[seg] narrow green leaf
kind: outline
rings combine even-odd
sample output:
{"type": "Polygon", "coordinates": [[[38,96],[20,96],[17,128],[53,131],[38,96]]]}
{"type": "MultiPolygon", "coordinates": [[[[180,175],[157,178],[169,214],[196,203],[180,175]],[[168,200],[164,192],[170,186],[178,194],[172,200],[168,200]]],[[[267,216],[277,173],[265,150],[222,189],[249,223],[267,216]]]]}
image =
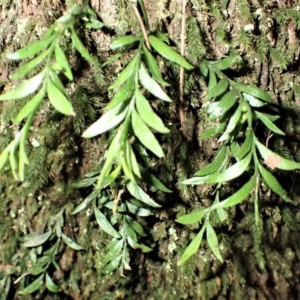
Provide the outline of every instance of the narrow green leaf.
{"type": "Polygon", "coordinates": [[[166,44],[158,38],[156,36],[150,35],[149,37],[149,41],[151,45],[160,55],[173,62],[180,65],[186,69],[188,70],[192,70],[194,68],[187,60],[174,50],[168,45],[166,44]]]}
{"type": "Polygon", "coordinates": [[[84,250],[84,248],[75,242],[70,238],[63,233],[62,232],[61,238],[62,236],[63,241],[71,248],[78,251],[80,250],[84,250]]]}
{"type": "Polygon", "coordinates": [[[251,95],[246,93],[242,93],[243,96],[248,102],[251,107],[262,107],[266,105],[266,103],[259,100],[255,97],[251,95]]]}
{"type": "Polygon", "coordinates": [[[152,249],[143,244],[139,243],[138,243],[129,236],[127,236],[127,240],[130,246],[134,249],[141,249],[143,253],[147,253],[151,251],[152,251],[152,249]]]}
{"type": "Polygon", "coordinates": [[[247,198],[251,193],[251,192],[254,187],[256,180],[257,176],[256,174],[252,176],[251,179],[236,192],[232,195],[226,199],[216,204],[211,207],[212,211],[214,209],[225,208],[237,205],[247,198]]]}
{"type": "Polygon", "coordinates": [[[230,134],[237,126],[238,125],[242,115],[242,103],[240,103],[240,104],[234,113],[231,117],[228,123],[227,127],[225,131],[218,140],[218,142],[226,141],[228,138],[228,137],[230,134]]]}
{"type": "Polygon", "coordinates": [[[85,178],[75,182],[71,184],[72,188],[76,188],[76,189],[84,187],[88,187],[92,185],[97,180],[98,176],[96,176],[89,178],[85,178]]]}
{"type": "Polygon", "coordinates": [[[235,90],[230,90],[230,91],[223,95],[220,101],[219,102],[219,106],[222,110],[223,108],[224,113],[226,112],[234,106],[237,102],[237,94],[235,90]]]}
{"type": "Polygon", "coordinates": [[[135,109],[133,109],[132,114],[132,126],[134,133],[143,145],[150,150],[157,156],[160,158],[164,156],[163,150],[155,137],[151,131],[138,114],[135,109]]]}
{"type": "Polygon", "coordinates": [[[109,274],[115,270],[115,269],[119,267],[121,260],[123,256],[122,254],[118,256],[114,259],[104,268],[103,272],[107,274],[109,274]]]}
{"type": "Polygon", "coordinates": [[[23,289],[19,291],[18,290],[18,294],[23,295],[27,295],[31,294],[36,291],[40,289],[43,285],[44,278],[44,274],[43,274],[40,276],[34,281],[29,285],[27,286],[23,289]]]}
{"type": "Polygon", "coordinates": [[[47,271],[46,274],[46,286],[49,291],[53,293],[57,293],[60,289],[60,287],[54,283],[52,279],[49,275],[47,271]]]}
{"type": "Polygon", "coordinates": [[[87,61],[92,62],[93,62],[93,60],[89,53],[86,49],[85,47],[80,40],[73,26],[71,26],[71,36],[72,42],[75,47],[78,51],[87,61]]]}
{"type": "Polygon", "coordinates": [[[137,61],[138,55],[136,55],[130,62],[122,71],[118,76],[114,83],[107,88],[109,89],[113,89],[123,84],[133,73],[135,69],[135,66],[137,61]]]}
{"type": "Polygon", "coordinates": [[[132,203],[127,202],[126,204],[128,208],[131,213],[138,216],[145,217],[152,215],[152,212],[148,209],[147,209],[140,207],[137,206],[132,204],[132,203]]]}
{"type": "Polygon", "coordinates": [[[220,252],[219,248],[219,244],[217,235],[216,235],[215,231],[211,225],[210,222],[207,222],[206,227],[206,236],[208,244],[210,248],[216,257],[223,263],[223,259],[220,252]]]}
{"type": "Polygon", "coordinates": [[[20,49],[13,53],[7,55],[7,58],[13,60],[18,60],[26,58],[32,56],[36,54],[48,46],[53,40],[55,36],[56,35],[50,35],[50,36],[34,42],[20,49]]]}
{"type": "Polygon", "coordinates": [[[22,78],[29,72],[39,65],[49,53],[49,48],[48,50],[44,52],[35,58],[29,61],[18,68],[11,77],[13,80],[17,80],[22,78]]]}
{"type": "Polygon", "coordinates": [[[27,80],[24,80],[19,86],[14,89],[9,91],[4,94],[0,95],[0,101],[7,100],[11,100],[20,99],[25,97],[33,93],[39,88],[43,81],[44,77],[44,72],[42,72],[31,78],[27,80]]]}
{"type": "Polygon", "coordinates": [[[113,244],[108,247],[108,251],[109,250],[102,259],[101,261],[104,263],[107,263],[115,259],[121,252],[123,248],[124,244],[124,240],[122,239],[118,240],[115,240],[113,244]]]}
{"type": "Polygon", "coordinates": [[[265,102],[272,103],[273,101],[269,94],[263,90],[256,86],[248,85],[241,84],[236,82],[231,82],[231,85],[235,87],[236,89],[241,91],[242,92],[249,94],[255,97],[265,101],[265,102]]]}
{"type": "Polygon", "coordinates": [[[50,72],[50,76],[53,83],[60,91],[62,93],[65,95],[65,90],[64,86],[59,77],[56,71],[52,70],[50,72]]]}
{"type": "Polygon", "coordinates": [[[131,217],[127,217],[127,220],[129,224],[135,232],[141,236],[146,236],[146,235],[143,228],[138,222],[133,220],[131,217]]]}
{"type": "Polygon", "coordinates": [[[224,113],[224,109],[220,107],[220,103],[221,102],[218,101],[210,103],[208,107],[207,112],[209,115],[209,120],[215,120],[216,118],[220,118],[224,113]]]}
{"type": "Polygon", "coordinates": [[[195,176],[203,176],[211,174],[217,171],[225,160],[226,150],[227,149],[224,145],[219,151],[216,156],[213,162],[201,169],[197,172],[196,171],[195,176]]]}
{"type": "Polygon", "coordinates": [[[238,60],[240,60],[240,57],[238,56],[230,56],[222,59],[213,64],[213,66],[220,70],[225,70],[229,68],[238,60]]]}
{"type": "Polygon", "coordinates": [[[94,209],[96,220],[101,229],[105,231],[108,234],[114,237],[115,238],[120,238],[120,236],[119,234],[110,223],[107,219],[104,214],[102,214],[100,210],[94,205],[94,209]]]}
{"type": "Polygon", "coordinates": [[[210,89],[208,91],[207,98],[213,98],[218,96],[222,94],[228,89],[229,83],[227,79],[228,78],[223,78],[215,85],[210,89]]]}
{"type": "Polygon", "coordinates": [[[163,90],[157,82],[151,77],[150,76],[146,70],[143,64],[141,64],[139,72],[139,78],[143,86],[152,94],[160,99],[165,101],[170,102],[172,101],[169,97],[163,90]]]}
{"type": "Polygon", "coordinates": [[[130,143],[128,143],[129,158],[129,162],[130,161],[133,173],[138,177],[141,178],[141,175],[138,163],[134,152],[130,143]]]}
{"type": "Polygon", "coordinates": [[[28,240],[24,243],[22,244],[26,247],[36,247],[41,245],[45,243],[50,237],[52,233],[51,229],[50,231],[47,232],[42,234],[36,234],[33,236],[28,240]]]}
{"type": "Polygon", "coordinates": [[[163,80],[163,78],[156,60],[152,55],[145,45],[143,45],[143,51],[146,63],[152,75],[157,82],[164,86],[170,86],[170,84],[163,80]]]}
{"type": "Polygon", "coordinates": [[[10,149],[8,147],[4,149],[0,155],[0,171],[4,168],[7,163],[9,156],[10,149]]]}
{"type": "Polygon", "coordinates": [[[134,178],[132,167],[129,149],[129,145],[128,141],[125,141],[122,146],[122,149],[119,154],[119,159],[121,163],[122,168],[125,175],[128,179],[134,182],[136,182],[135,177],[134,178]]]}
{"type": "Polygon", "coordinates": [[[129,35],[124,35],[126,36],[121,36],[116,38],[112,41],[110,45],[110,49],[114,50],[121,47],[132,44],[141,40],[141,35],[135,35],[137,36],[129,35]]]}
{"type": "Polygon", "coordinates": [[[138,113],[145,123],[157,131],[161,133],[169,133],[170,131],[164,125],[162,121],[158,115],[154,112],[151,106],[147,100],[143,95],[137,88],[135,92],[136,100],[136,106],[138,113]]]}
{"type": "Polygon", "coordinates": [[[119,52],[111,56],[110,57],[106,62],[102,64],[102,67],[104,67],[110,64],[119,58],[123,55],[124,51],[119,51],[119,52]]]}
{"type": "Polygon", "coordinates": [[[200,73],[205,77],[207,77],[209,73],[209,70],[207,65],[206,60],[202,59],[202,60],[199,66],[200,73]]]}
{"type": "Polygon", "coordinates": [[[50,102],[55,109],[61,113],[65,115],[75,115],[72,104],[68,101],[67,97],[56,87],[49,77],[47,80],[47,94],[50,102]]]}
{"type": "Polygon", "coordinates": [[[64,75],[70,80],[73,80],[73,75],[68,61],[66,56],[64,52],[61,48],[59,44],[59,42],[57,42],[57,43],[55,46],[55,59],[60,66],[62,67],[64,75]]]}
{"type": "Polygon", "coordinates": [[[252,158],[252,153],[251,151],[248,155],[224,171],[223,172],[214,174],[208,177],[205,183],[221,183],[232,180],[233,179],[238,177],[243,174],[248,167],[252,158]]]}
{"type": "MultiPolygon", "coordinates": [[[[112,109],[121,103],[131,98],[133,93],[134,87],[134,81],[129,79],[118,91],[113,98],[107,105],[105,108],[106,111],[108,111],[112,109]]],[[[131,79],[133,79],[132,77],[131,79]]]]}
{"type": "Polygon", "coordinates": [[[187,225],[190,224],[192,224],[200,222],[204,216],[205,216],[208,211],[209,213],[209,208],[205,209],[203,209],[191,212],[191,213],[181,216],[178,218],[177,218],[176,222],[187,225]]]}
{"type": "Polygon", "coordinates": [[[87,129],[85,131],[82,135],[85,138],[90,138],[96,136],[105,132],[115,127],[121,123],[125,117],[127,113],[128,109],[128,104],[123,102],[118,105],[103,115],[87,129]]]}
{"type": "Polygon", "coordinates": [[[236,154],[236,158],[239,160],[243,158],[250,150],[254,141],[253,138],[253,130],[251,129],[247,129],[246,133],[246,137],[244,142],[237,152],[236,154]]]}
{"type": "Polygon", "coordinates": [[[137,184],[131,181],[126,184],[126,187],[131,195],[142,202],[148,205],[157,208],[162,206],[158,204],[154,201],[154,200],[150,198],[150,196],[143,191],[137,184]]]}
{"type": "Polygon", "coordinates": [[[280,156],[274,152],[269,149],[261,143],[260,143],[256,137],[254,137],[255,139],[255,143],[261,155],[265,161],[268,166],[269,164],[271,168],[276,168],[283,170],[293,170],[300,169],[300,163],[290,160],[280,156]],[[276,161],[274,166],[271,165],[273,161],[276,161]]]}
{"type": "Polygon", "coordinates": [[[16,117],[13,118],[12,122],[15,124],[17,124],[21,122],[24,118],[28,117],[28,116],[32,111],[36,111],[42,102],[45,96],[45,88],[42,88],[32,99],[25,104],[19,112],[16,117]]]}
{"type": "Polygon", "coordinates": [[[177,264],[177,265],[181,265],[185,262],[198,251],[199,248],[203,237],[204,231],[206,227],[204,226],[203,225],[200,231],[193,240],[188,246],[185,250],[183,254],[179,260],[177,264]]]}
{"type": "Polygon", "coordinates": [[[182,181],[181,184],[188,185],[197,185],[205,183],[206,181],[210,176],[211,175],[206,175],[208,176],[199,177],[195,177],[182,181]]]}
{"type": "Polygon", "coordinates": [[[169,39],[164,33],[157,31],[156,33],[155,31],[155,36],[163,42],[168,43],[166,44],[170,44],[170,40],[169,39]]]}
{"type": "Polygon", "coordinates": [[[282,135],[285,135],[285,133],[279,129],[276,125],[267,118],[264,114],[257,111],[254,112],[256,117],[260,119],[265,125],[268,128],[275,133],[282,135]]]}
{"type": "Polygon", "coordinates": [[[165,186],[159,179],[149,172],[144,168],[140,165],[139,164],[140,171],[141,169],[141,174],[144,182],[156,188],[157,189],[166,193],[172,193],[172,191],[165,186]]]}
{"type": "Polygon", "coordinates": [[[258,167],[261,174],[264,180],[271,190],[278,195],[285,201],[288,202],[292,202],[292,201],[287,195],[287,194],[282,187],[276,178],[274,177],[272,173],[271,173],[260,164],[258,164],[258,167]]]}
{"type": "Polygon", "coordinates": [[[115,136],[112,141],[107,152],[106,160],[104,165],[99,176],[97,184],[96,189],[100,189],[102,187],[104,180],[111,168],[114,160],[118,155],[121,147],[121,139],[123,131],[121,128],[119,128],[116,135],[115,136]]]}
{"type": "Polygon", "coordinates": [[[209,68],[209,78],[208,87],[208,91],[212,90],[213,88],[217,83],[217,78],[215,73],[212,68],[209,68]]]}

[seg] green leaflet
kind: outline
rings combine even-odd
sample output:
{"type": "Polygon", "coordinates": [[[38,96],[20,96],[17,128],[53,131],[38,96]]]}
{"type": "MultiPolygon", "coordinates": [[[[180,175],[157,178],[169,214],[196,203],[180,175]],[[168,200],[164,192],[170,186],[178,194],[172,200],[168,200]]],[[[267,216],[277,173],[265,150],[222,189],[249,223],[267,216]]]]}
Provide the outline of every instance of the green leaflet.
{"type": "Polygon", "coordinates": [[[130,246],[134,249],[141,249],[143,253],[146,253],[152,251],[152,249],[148,247],[143,244],[138,243],[133,239],[129,236],[127,236],[127,240],[130,246]]]}
{"type": "Polygon", "coordinates": [[[20,123],[24,118],[28,117],[28,116],[32,111],[36,111],[42,102],[45,96],[45,85],[32,99],[25,104],[19,112],[16,117],[13,118],[13,123],[16,124],[20,123]]]}
{"type": "Polygon", "coordinates": [[[0,171],[4,168],[8,160],[9,156],[10,149],[8,147],[4,149],[0,155],[0,171]]]}
{"type": "Polygon", "coordinates": [[[134,108],[132,111],[131,122],[132,120],[132,126],[134,133],[138,138],[143,145],[150,150],[157,156],[160,158],[164,156],[163,150],[155,137],[151,131],[138,114],[134,108]]]}
{"type": "Polygon", "coordinates": [[[126,82],[119,90],[115,95],[111,101],[109,102],[105,108],[106,111],[108,111],[126,100],[127,100],[131,97],[133,93],[134,87],[133,76],[126,81],[126,82]]]}
{"type": "Polygon", "coordinates": [[[116,134],[111,143],[107,152],[107,155],[105,163],[103,167],[99,176],[97,184],[96,189],[100,189],[101,186],[102,188],[103,182],[104,180],[110,170],[114,159],[118,156],[120,149],[121,145],[121,141],[122,133],[123,131],[119,129],[116,134]]]}
{"type": "Polygon", "coordinates": [[[239,160],[243,158],[250,150],[252,146],[253,142],[253,130],[251,129],[247,129],[246,133],[246,137],[244,142],[240,148],[238,150],[236,154],[236,158],[239,160]]]}
{"type": "Polygon", "coordinates": [[[231,90],[224,94],[219,102],[219,107],[224,110],[223,111],[224,113],[226,112],[233,107],[236,102],[237,104],[237,94],[235,90],[231,90]]]}
{"type": "Polygon", "coordinates": [[[196,171],[195,176],[203,176],[211,174],[217,171],[225,160],[226,148],[224,145],[219,151],[214,160],[214,161],[207,166],[201,169],[197,172],[196,171]]]}
{"type": "Polygon", "coordinates": [[[183,57],[169,46],[162,41],[158,38],[152,35],[149,36],[149,41],[152,47],[162,56],[169,60],[178,64],[188,70],[192,70],[194,67],[183,57]]]}
{"type": "Polygon", "coordinates": [[[46,271],[46,285],[47,289],[53,293],[55,293],[59,292],[60,289],[59,286],[58,286],[54,283],[52,279],[46,271]]]}
{"type": "Polygon", "coordinates": [[[228,138],[230,134],[238,125],[241,118],[242,112],[242,103],[240,103],[240,104],[234,113],[231,117],[228,123],[227,127],[225,131],[218,140],[218,142],[226,141],[228,138]]]}
{"type": "Polygon", "coordinates": [[[169,98],[169,97],[163,90],[157,82],[152,78],[150,76],[146,70],[143,64],[141,64],[139,72],[139,78],[143,86],[151,93],[155,96],[162,100],[169,102],[173,101],[169,98]]]}
{"type": "Polygon", "coordinates": [[[62,236],[63,241],[70,247],[75,250],[79,251],[80,250],[84,250],[84,248],[83,247],[79,245],[70,238],[63,233],[62,232],[61,238],[62,236]]]}
{"type": "Polygon", "coordinates": [[[137,61],[138,55],[136,55],[131,61],[122,71],[118,76],[114,83],[107,88],[109,89],[113,89],[123,84],[133,73],[135,69],[135,66],[137,61]]]}
{"type": "Polygon", "coordinates": [[[147,66],[155,80],[159,83],[164,86],[170,86],[170,84],[163,80],[159,67],[156,60],[152,55],[151,53],[143,43],[143,52],[147,66]]]}
{"type": "Polygon", "coordinates": [[[43,285],[44,278],[44,274],[43,274],[40,276],[34,281],[29,285],[27,286],[23,289],[18,292],[19,295],[27,295],[31,294],[36,291],[40,289],[43,285]]]}
{"type": "Polygon", "coordinates": [[[215,85],[210,89],[208,89],[207,99],[208,98],[213,98],[218,96],[222,94],[228,89],[229,83],[227,78],[223,78],[215,85]]]}
{"type": "Polygon", "coordinates": [[[292,202],[291,198],[290,200],[289,198],[284,190],[280,184],[274,176],[266,169],[260,164],[258,162],[258,167],[261,174],[264,180],[271,190],[281,197],[282,197],[283,200],[287,202],[292,202]]]}
{"type": "Polygon", "coordinates": [[[111,261],[120,254],[123,248],[124,241],[121,239],[119,240],[113,240],[113,244],[109,244],[110,247],[106,247],[108,248],[108,251],[102,259],[101,261],[104,263],[107,263],[111,261]]]}
{"type": "Polygon", "coordinates": [[[97,222],[101,229],[107,233],[108,234],[115,238],[120,238],[120,235],[114,228],[107,219],[105,215],[101,213],[101,211],[97,208],[95,204],[94,205],[94,211],[96,219],[97,222]]]}
{"type": "Polygon", "coordinates": [[[61,113],[65,115],[75,115],[73,108],[73,107],[65,95],[61,92],[59,88],[56,87],[49,77],[47,79],[47,94],[50,102],[55,109],[61,113]]]}
{"type": "Polygon", "coordinates": [[[263,90],[256,86],[250,86],[242,84],[235,82],[231,82],[232,86],[233,86],[237,89],[243,92],[251,95],[264,101],[269,103],[273,103],[273,101],[269,94],[263,90]]]}
{"type": "Polygon", "coordinates": [[[130,194],[137,199],[144,203],[148,205],[157,208],[162,206],[158,204],[155,201],[150,198],[148,194],[147,194],[135,183],[131,181],[129,182],[128,182],[126,186],[130,194]]]}
{"type": "Polygon", "coordinates": [[[188,246],[185,250],[183,254],[179,260],[177,264],[177,265],[181,265],[185,262],[193,255],[197,252],[200,246],[203,236],[204,232],[206,228],[207,227],[203,226],[202,227],[200,231],[193,240],[188,246]]]}
{"type": "Polygon", "coordinates": [[[251,95],[246,93],[242,93],[243,96],[248,102],[251,107],[262,107],[266,105],[266,103],[259,100],[255,97],[251,95]]]}
{"type": "Polygon", "coordinates": [[[199,138],[202,139],[206,139],[216,135],[220,133],[224,130],[226,126],[226,122],[221,122],[223,123],[219,123],[219,125],[215,127],[207,129],[206,131],[205,129],[205,132],[201,134],[199,138]]]}
{"type": "Polygon", "coordinates": [[[51,49],[49,49],[47,50],[35,58],[22,65],[22,66],[17,69],[17,71],[10,77],[14,80],[17,80],[22,78],[30,71],[39,65],[49,53],[50,52],[49,50],[51,49]]]}
{"type": "Polygon", "coordinates": [[[141,40],[141,35],[135,35],[137,36],[130,35],[127,35],[119,37],[116,38],[111,42],[110,47],[113,51],[114,50],[121,47],[132,44],[141,40]]]}
{"type": "Polygon", "coordinates": [[[134,220],[129,216],[126,217],[126,218],[128,222],[128,223],[135,232],[141,236],[146,236],[145,232],[144,232],[143,228],[138,222],[134,220]]]}
{"type": "Polygon", "coordinates": [[[47,232],[42,234],[36,234],[30,238],[30,239],[23,243],[24,246],[27,247],[36,247],[41,245],[45,243],[50,237],[52,233],[51,229],[50,231],[47,232]]]}
{"type": "Polygon", "coordinates": [[[261,155],[265,161],[269,166],[271,162],[271,168],[276,168],[283,170],[293,170],[300,169],[300,163],[290,160],[280,156],[274,152],[270,150],[261,143],[258,140],[254,135],[255,143],[261,155]]]}
{"type": "Polygon", "coordinates": [[[20,49],[13,53],[7,55],[7,59],[8,58],[12,60],[18,60],[26,58],[32,56],[36,54],[45,48],[52,42],[55,37],[55,35],[50,35],[50,36],[34,42],[30,44],[25,47],[20,49]]]}
{"type": "Polygon", "coordinates": [[[134,178],[132,167],[130,153],[129,144],[128,140],[125,140],[123,144],[122,150],[120,151],[119,155],[119,159],[121,163],[123,171],[126,177],[130,180],[134,182],[136,182],[135,177],[134,178]]]}
{"type": "Polygon", "coordinates": [[[138,216],[145,217],[152,215],[152,212],[148,209],[142,208],[144,207],[139,207],[128,202],[126,204],[128,208],[131,213],[138,216]]]}
{"type": "Polygon", "coordinates": [[[230,57],[226,57],[220,60],[215,63],[213,63],[213,66],[220,70],[225,70],[231,67],[231,66],[240,58],[236,56],[228,56],[230,57]]]}
{"type": "Polygon", "coordinates": [[[120,264],[121,260],[123,256],[122,254],[120,255],[115,258],[104,268],[103,272],[107,274],[108,274],[114,271],[120,264]]]}
{"type": "Polygon", "coordinates": [[[70,80],[72,81],[73,79],[73,75],[66,56],[64,52],[59,45],[59,42],[57,42],[55,46],[55,59],[58,64],[62,67],[64,75],[70,80]]]}
{"type": "Polygon", "coordinates": [[[105,132],[115,127],[121,123],[125,117],[127,113],[128,109],[128,104],[123,102],[119,104],[115,107],[103,115],[87,129],[85,131],[82,135],[85,138],[90,138],[96,136],[105,132]]]}
{"type": "Polygon", "coordinates": [[[153,110],[151,106],[147,100],[139,90],[140,89],[136,89],[135,93],[136,99],[136,106],[138,113],[145,123],[149,126],[161,133],[169,133],[170,131],[164,125],[162,121],[158,116],[153,110]]]}
{"type": "Polygon", "coordinates": [[[237,205],[240,203],[249,196],[251,192],[254,187],[256,181],[257,175],[258,174],[254,174],[248,182],[236,192],[232,195],[226,199],[218,203],[214,204],[211,208],[211,210],[222,208],[226,208],[237,205]]]}
{"type": "Polygon", "coordinates": [[[210,103],[208,107],[207,112],[209,115],[209,120],[215,120],[216,118],[220,118],[224,113],[224,112],[223,108],[220,107],[220,103],[217,98],[216,100],[218,101],[210,103]]]}
{"type": "Polygon", "coordinates": [[[130,143],[128,142],[127,148],[129,153],[129,159],[133,173],[138,177],[141,178],[141,175],[138,163],[134,152],[130,143]]]}
{"type": "Polygon", "coordinates": [[[209,178],[210,175],[206,175],[208,176],[200,177],[195,177],[182,181],[181,184],[190,185],[197,185],[202,184],[206,182],[207,178],[209,178]]]}
{"type": "Polygon", "coordinates": [[[44,72],[42,72],[27,80],[25,80],[18,86],[14,89],[9,91],[4,94],[0,95],[0,101],[7,100],[11,100],[20,99],[25,97],[33,93],[39,88],[43,81],[44,77],[44,72]]]}
{"type": "Polygon", "coordinates": [[[282,135],[285,135],[285,133],[279,129],[276,125],[267,118],[264,114],[257,111],[254,112],[256,117],[260,119],[266,126],[268,128],[275,133],[282,135]]]}
{"type": "Polygon", "coordinates": [[[150,173],[144,168],[140,165],[139,164],[139,169],[140,169],[143,181],[148,184],[156,188],[157,189],[166,193],[172,193],[172,191],[165,186],[160,180],[150,173]]]}
{"type": "Polygon", "coordinates": [[[206,213],[210,211],[210,208],[205,208],[207,209],[203,209],[191,212],[191,213],[181,216],[176,220],[176,222],[187,225],[188,224],[192,224],[200,222],[202,219],[206,214],[206,213]]]}
{"type": "Polygon", "coordinates": [[[64,86],[61,81],[58,75],[57,76],[57,72],[53,70],[50,71],[50,76],[53,83],[63,94],[65,94],[65,90],[64,86]]]}
{"type": "Polygon", "coordinates": [[[170,43],[170,40],[169,39],[164,33],[157,31],[155,34],[156,37],[162,41],[168,44],[170,43]]]}
{"type": "Polygon", "coordinates": [[[85,47],[80,40],[73,26],[72,25],[70,29],[71,31],[71,36],[72,42],[75,47],[78,51],[87,61],[92,62],[93,60],[88,51],[87,51],[85,47]]]}
{"type": "Polygon", "coordinates": [[[232,180],[233,179],[238,177],[245,172],[245,171],[249,165],[252,157],[252,153],[251,151],[248,155],[224,171],[223,172],[214,174],[208,177],[205,183],[221,183],[232,180]]]}
{"type": "Polygon", "coordinates": [[[219,249],[219,245],[218,238],[215,232],[215,231],[211,225],[209,221],[208,221],[206,225],[206,236],[208,244],[210,248],[216,257],[222,262],[223,262],[223,260],[219,249]]]}
{"type": "Polygon", "coordinates": [[[209,72],[209,70],[206,62],[203,58],[202,60],[199,67],[200,73],[205,77],[207,77],[209,72]]]}
{"type": "Polygon", "coordinates": [[[215,73],[212,68],[209,68],[209,78],[208,87],[208,91],[212,90],[212,89],[217,83],[217,78],[215,73]]]}

